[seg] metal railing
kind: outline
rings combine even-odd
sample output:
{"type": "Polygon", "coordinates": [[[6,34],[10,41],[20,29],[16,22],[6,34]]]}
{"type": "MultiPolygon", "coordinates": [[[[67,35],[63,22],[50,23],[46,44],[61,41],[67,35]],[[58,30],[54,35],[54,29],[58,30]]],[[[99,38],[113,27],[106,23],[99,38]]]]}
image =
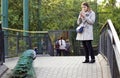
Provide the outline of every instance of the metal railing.
{"type": "Polygon", "coordinates": [[[36,47],[36,53],[39,54],[43,54],[47,55],[45,54],[53,56],[54,55],[53,51],[54,51],[49,35],[47,33],[33,34],[29,34],[29,36],[23,36],[23,33],[18,32],[14,32],[17,34],[11,34],[12,30],[10,33],[10,30],[8,35],[4,35],[4,39],[6,39],[8,43],[8,46],[4,46],[6,47],[7,50],[8,48],[8,52],[6,52],[6,56],[4,57],[15,57],[21,55],[23,51],[25,51],[27,49],[35,49],[36,47]]]}
{"type": "MultiPolygon", "coordinates": [[[[10,28],[4,28],[2,29],[7,31],[7,34],[4,35],[4,40],[6,40],[6,44],[4,45],[5,49],[5,57],[15,57],[21,55],[23,51],[25,51],[27,49],[33,49],[37,48],[37,54],[43,54],[43,55],[45,54],[53,56],[56,55],[55,44],[56,40],[62,36],[64,39],[69,41],[71,45],[70,48],[70,53],[69,55],[75,56],[84,55],[83,48],[81,44],[81,42],[76,40],[76,31],[74,30],[62,30],[46,31],[24,31],[29,34],[27,35],[29,36],[23,36],[23,32],[24,32],[23,30],[19,30],[10,28]]],[[[94,46],[95,55],[96,54],[98,53],[98,49],[97,46],[94,46]]],[[[93,45],[97,45],[99,43],[95,41],[93,45]]]]}
{"type": "Polygon", "coordinates": [[[105,56],[106,60],[107,59],[110,66],[110,67],[112,78],[120,78],[120,59],[119,61],[120,57],[120,43],[117,33],[111,20],[107,20],[106,24],[102,27],[100,34],[99,48],[99,52],[104,56],[105,56]]]}

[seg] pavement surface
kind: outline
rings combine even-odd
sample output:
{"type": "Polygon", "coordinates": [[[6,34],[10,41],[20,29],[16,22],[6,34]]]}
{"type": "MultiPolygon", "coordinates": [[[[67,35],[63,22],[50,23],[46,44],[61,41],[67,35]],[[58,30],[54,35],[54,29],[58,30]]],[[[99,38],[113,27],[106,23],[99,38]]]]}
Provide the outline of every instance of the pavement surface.
{"type": "MultiPolygon", "coordinates": [[[[97,56],[96,57],[96,62],[92,64],[90,63],[82,63],[84,60],[84,56],[64,56],[66,57],[62,56],[58,57],[59,56],[50,57],[52,56],[38,56],[33,63],[34,63],[34,66],[37,78],[111,78],[109,67],[109,66],[105,59],[100,55],[99,55],[97,56]]],[[[8,78],[9,75],[11,71],[15,66],[18,60],[18,56],[17,58],[12,58],[6,59],[5,65],[10,69],[0,78],[8,78]]]]}

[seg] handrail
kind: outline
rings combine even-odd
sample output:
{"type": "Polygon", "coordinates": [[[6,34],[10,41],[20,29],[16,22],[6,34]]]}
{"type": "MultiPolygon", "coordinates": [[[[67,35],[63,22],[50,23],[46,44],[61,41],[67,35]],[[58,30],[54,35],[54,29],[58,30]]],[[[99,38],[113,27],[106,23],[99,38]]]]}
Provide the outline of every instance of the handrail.
{"type": "Polygon", "coordinates": [[[28,31],[17,29],[10,28],[2,27],[3,30],[6,30],[18,32],[22,32],[23,34],[23,32],[30,33],[34,33],[32,34],[36,33],[37,34],[48,33],[48,31],[28,31]]]}
{"type": "Polygon", "coordinates": [[[109,25],[112,33],[113,38],[112,42],[113,40],[113,47],[115,51],[115,54],[118,65],[119,71],[120,73],[120,59],[119,61],[120,57],[120,41],[117,33],[111,20],[108,20],[109,25]]]}
{"type": "MultiPolygon", "coordinates": [[[[117,33],[111,20],[109,20],[111,19],[107,20],[107,22],[102,28],[100,33],[101,33],[103,28],[108,25],[106,24],[110,24],[109,25],[113,39],[114,39],[114,43],[113,41],[114,45],[116,45],[117,48],[120,54],[120,41],[117,33]]],[[[112,38],[111,37],[111,39],[112,39],[112,38]]]]}
{"type": "Polygon", "coordinates": [[[111,65],[112,76],[113,78],[118,78],[118,74],[120,78],[120,60],[119,62],[120,56],[120,41],[116,31],[112,22],[110,19],[108,19],[104,26],[102,28],[100,32],[100,44],[99,49],[100,51],[99,52],[104,54],[106,58],[107,58],[110,63],[111,61],[110,67],[111,65]],[[117,73],[114,73],[114,71],[116,71],[117,70],[118,72],[117,77],[113,74],[115,74],[117,73]],[[114,64],[116,61],[116,65],[114,64]],[[117,68],[118,69],[115,69],[113,68],[117,68]],[[118,67],[113,67],[116,66],[118,67]],[[115,70],[113,71],[113,70],[113,69],[115,70]]]}

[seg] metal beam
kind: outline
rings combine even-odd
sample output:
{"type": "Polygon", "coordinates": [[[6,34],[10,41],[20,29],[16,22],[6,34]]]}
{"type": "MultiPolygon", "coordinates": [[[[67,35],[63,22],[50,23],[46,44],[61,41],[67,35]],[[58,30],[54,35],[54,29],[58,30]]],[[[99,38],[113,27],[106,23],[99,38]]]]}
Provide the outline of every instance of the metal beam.
{"type": "MultiPolygon", "coordinates": [[[[28,31],[29,29],[29,0],[23,0],[23,29],[24,31],[28,31]]],[[[23,33],[24,36],[28,36],[28,33],[26,32],[23,33]]]]}
{"type": "MultiPolygon", "coordinates": [[[[2,27],[8,28],[8,0],[1,0],[1,5],[2,5],[1,9],[2,19],[1,17],[2,23],[2,27]]],[[[8,39],[6,37],[4,40],[5,49],[4,47],[5,54],[7,57],[8,53],[8,39]]],[[[7,30],[4,30],[4,35],[7,35],[8,34],[7,30]]]]}
{"type": "Polygon", "coordinates": [[[2,9],[1,7],[2,11],[1,9],[2,15],[2,27],[6,27],[7,29],[8,25],[8,0],[1,0],[2,9]]]}

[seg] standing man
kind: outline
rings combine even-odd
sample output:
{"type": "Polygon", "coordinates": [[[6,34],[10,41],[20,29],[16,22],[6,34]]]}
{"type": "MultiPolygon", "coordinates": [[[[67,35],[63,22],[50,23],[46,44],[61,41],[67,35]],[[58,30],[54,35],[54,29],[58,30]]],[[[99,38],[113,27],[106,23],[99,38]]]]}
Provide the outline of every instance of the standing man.
{"type": "Polygon", "coordinates": [[[61,37],[59,41],[59,46],[60,44],[59,48],[60,52],[60,57],[62,54],[66,56],[65,49],[66,51],[66,44],[65,40],[61,37]]]}
{"type": "Polygon", "coordinates": [[[83,2],[81,5],[82,10],[80,12],[77,22],[77,23],[81,28],[83,26],[84,27],[84,31],[81,33],[77,33],[76,40],[78,40],[82,41],[83,46],[85,51],[85,61],[82,63],[94,63],[95,62],[95,58],[92,45],[93,35],[93,25],[95,21],[95,12],[91,9],[89,4],[87,2],[83,2]],[[89,60],[89,54],[91,56],[91,60],[89,60]]]}

